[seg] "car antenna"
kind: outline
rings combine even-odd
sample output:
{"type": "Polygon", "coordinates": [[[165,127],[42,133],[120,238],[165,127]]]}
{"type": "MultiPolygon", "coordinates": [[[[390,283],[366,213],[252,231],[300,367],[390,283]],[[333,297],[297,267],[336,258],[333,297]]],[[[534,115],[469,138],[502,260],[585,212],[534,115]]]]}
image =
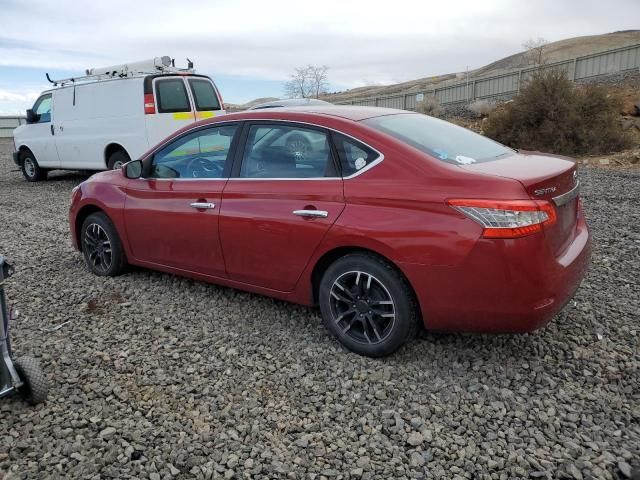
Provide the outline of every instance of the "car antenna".
{"type": "Polygon", "coordinates": [[[188,58],[186,58],[186,59],[188,63],[187,68],[189,69],[193,69],[194,65],[193,61],[192,61],[188,58]]]}

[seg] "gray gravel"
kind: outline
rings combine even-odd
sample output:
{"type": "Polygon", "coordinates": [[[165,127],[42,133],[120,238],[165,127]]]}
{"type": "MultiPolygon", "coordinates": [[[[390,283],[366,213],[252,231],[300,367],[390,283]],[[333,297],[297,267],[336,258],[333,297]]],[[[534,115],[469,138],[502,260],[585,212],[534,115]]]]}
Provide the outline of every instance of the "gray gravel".
{"type": "Polygon", "coordinates": [[[640,329],[639,322],[640,232],[640,174],[590,169],[582,171],[586,209],[595,240],[593,266],[573,302],[546,328],[531,335],[510,336],[426,334],[384,361],[368,359],[343,351],[324,329],[317,311],[259,296],[141,269],[111,280],[90,275],[69,242],[67,212],[71,188],[85,178],[77,174],[55,173],[47,183],[26,184],[9,160],[6,142],[0,152],[0,251],[16,260],[18,272],[7,284],[10,299],[22,313],[13,327],[14,349],[38,357],[52,383],[49,402],[32,409],[16,399],[0,401],[0,477],[15,479],[55,478],[152,479],[191,478],[453,478],[486,479],[535,478],[613,479],[630,477],[640,465],[640,329]],[[57,331],[48,330],[70,320],[57,331]]]}

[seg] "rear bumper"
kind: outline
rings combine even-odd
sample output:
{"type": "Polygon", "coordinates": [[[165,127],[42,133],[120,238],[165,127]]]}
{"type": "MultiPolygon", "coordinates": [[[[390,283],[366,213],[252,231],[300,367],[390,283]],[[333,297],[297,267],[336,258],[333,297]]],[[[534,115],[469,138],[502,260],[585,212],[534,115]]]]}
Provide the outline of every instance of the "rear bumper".
{"type": "Polygon", "coordinates": [[[21,165],[19,152],[15,151],[17,152],[12,152],[12,157],[15,164],[20,167],[21,165]]]}
{"type": "Polygon", "coordinates": [[[431,330],[454,331],[511,332],[527,332],[542,327],[554,317],[573,296],[586,272],[591,257],[591,242],[587,226],[581,214],[573,240],[560,257],[555,257],[550,250],[543,234],[512,240],[480,240],[462,263],[452,267],[433,267],[411,264],[400,264],[415,290],[422,310],[425,327],[431,330]]]}

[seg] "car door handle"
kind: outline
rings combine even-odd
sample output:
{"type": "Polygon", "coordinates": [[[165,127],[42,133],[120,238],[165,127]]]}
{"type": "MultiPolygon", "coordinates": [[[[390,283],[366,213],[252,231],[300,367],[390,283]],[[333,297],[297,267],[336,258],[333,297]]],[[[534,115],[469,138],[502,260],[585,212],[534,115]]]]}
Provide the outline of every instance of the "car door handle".
{"type": "Polygon", "coordinates": [[[190,203],[190,206],[197,209],[211,209],[215,208],[215,204],[214,203],[204,202],[192,202],[194,203],[190,203]]]}
{"type": "Polygon", "coordinates": [[[295,210],[294,209],[293,214],[298,216],[316,218],[324,218],[328,217],[328,213],[327,211],[319,210],[310,210],[304,209],[302,210],[295,210]]]}

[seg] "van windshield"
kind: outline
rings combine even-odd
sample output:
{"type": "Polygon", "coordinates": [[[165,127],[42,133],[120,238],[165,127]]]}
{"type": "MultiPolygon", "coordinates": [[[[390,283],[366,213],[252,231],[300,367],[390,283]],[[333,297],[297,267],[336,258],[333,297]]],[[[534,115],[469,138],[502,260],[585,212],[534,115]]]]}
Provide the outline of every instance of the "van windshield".
{"type": "Polygon", "coordinates": [[[372,127],[418,149],[439,160],[458,165],[466,165],[494,160],[512,154],[513,150],[488,138],[448,122],[421,114],[408,113],[404,114],[389,115],[371,118],[362,122],[372,127]]]}

